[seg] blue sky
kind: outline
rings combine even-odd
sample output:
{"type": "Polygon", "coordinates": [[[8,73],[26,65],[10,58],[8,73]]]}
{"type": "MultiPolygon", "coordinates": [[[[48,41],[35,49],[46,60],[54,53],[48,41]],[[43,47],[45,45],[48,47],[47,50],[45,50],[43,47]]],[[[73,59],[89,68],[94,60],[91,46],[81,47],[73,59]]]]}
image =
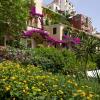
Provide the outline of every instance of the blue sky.
{"type": "MultiPolygon", "coordinates": [[[[91,17],[93,25],[93,26],[97,28],[97,32],[98,30],[100,33],[100,0],[70,0],[74,5],[77,12],[85,15],[91,17]]],[[[54,0],[43,0],[46,4],[54,0]]]]}

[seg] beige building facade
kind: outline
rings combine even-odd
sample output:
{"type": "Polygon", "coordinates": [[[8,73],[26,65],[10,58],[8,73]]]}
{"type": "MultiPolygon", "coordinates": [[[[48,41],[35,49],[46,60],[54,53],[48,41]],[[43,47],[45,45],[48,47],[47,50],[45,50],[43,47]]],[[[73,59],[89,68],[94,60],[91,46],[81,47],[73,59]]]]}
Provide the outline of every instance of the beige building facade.
{"type": "Polygon", "coordinates": [[[50,36],[58,40],[64,40],[62,39],[63,35],[63,30],[65,26],[64,24],[55,24],[53,25],[45,26],[45,30],[48,31],[50,36]]]}

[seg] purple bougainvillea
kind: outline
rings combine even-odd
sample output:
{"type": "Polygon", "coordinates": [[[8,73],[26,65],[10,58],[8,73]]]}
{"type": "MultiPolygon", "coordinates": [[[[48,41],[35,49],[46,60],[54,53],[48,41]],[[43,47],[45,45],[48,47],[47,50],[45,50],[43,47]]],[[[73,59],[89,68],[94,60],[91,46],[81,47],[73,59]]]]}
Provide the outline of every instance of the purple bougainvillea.
{"type": "Polygon", "coordinates": [[[34,5],[32,8],[31,6],[30,14],[34,15],[36,12],[36,7],[34,5]]]}
{"type": "Polygon", "coordinates": [[[73,43],[76,44],[80,44],[80,40],[81,42],[80,38],[76,37],[72,37],[68,35],[63,35],[64,40],[69,40],[73,43]]]}
{"type": "Polygon", "coordinates": [[[33,33],[40,33],[42,35],[43,34],[44,35],[48,35],[48,32],[40,29],[30,29],[32,30],[25,31],[24,34],[26,36],[32,36],[33,33]]]}
{"type": "Polygon", "coordinates": [[[76,37],[78,38],[73,38],[73,43],[78,44],[80,44],[80,38],[76,37]]]}
{"type": "Polygon", "coordinates": [[[49,33],[46,31],[39,29],[32,29],[24,32],[24,36],[32,36],[32,34],[38,33],[44,37],[49,41],[53,42],[54,43],[59,43],[57,44],[62,43],[66,43],[66,40],[70,40],[72,43],[76,44],[80,44],[80,38],[77,37],[75,38],[76,37],[72,38],[71,36],[67,35],[65,36],[64,34],[64,38],[66,39],[62,40],[59,40],[53,37],[49,36],[49,33]]]}

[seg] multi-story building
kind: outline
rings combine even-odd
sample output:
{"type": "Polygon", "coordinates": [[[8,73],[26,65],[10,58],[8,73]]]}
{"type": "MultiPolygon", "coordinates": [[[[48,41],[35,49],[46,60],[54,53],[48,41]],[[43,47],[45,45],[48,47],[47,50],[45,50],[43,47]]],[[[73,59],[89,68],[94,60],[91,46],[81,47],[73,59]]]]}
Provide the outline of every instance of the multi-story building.
{"type": "MultiPolygon", "coordinates": [[[[55,28],[53,28],[53,32],[55,32],[56,36],[53,35],[51,31],[52,31],[51,27],[49,26],[50,31],[46,30],[48,31],[44,31],[47,29],[45,27],[44,29],[43,18],[44,17],[42,11],[43,10],[42,5],[42,0],[38,1],[40,0],[34,0],[35,5],[31,6],[30,11],[30,15],[28,20],[27,23],[28,26],[26,31],[23,32],[24,38],[22,38],[22,42],[24,42],[26,46],[26,47],[31,48],[31,47],[34,48],[39,44],[46,42],[47,45],[54,45],[62,43],[62,33],[58,34],[56,34],[56,30],[57,32],[59,32],[59,30],[55,28]]],[[[57,27],[61,29],[63,29],[59,27],[59,26],[57,27]]]]}
{"type": "Polygon", "coordinates": [[[30,12],[29,10],[30,14],[29,17],[27,21],[27,28],[25,32],[24,30],[23,36],[24,34],[25,38],[22,38],[21,41],[25,43],[26,47],[30,47],[28,48],[32,47],[33,48],[37,46],[37,43],[35,39],[38,35],[39,36],[40,35],[35,33],[40,33],[38,32],[43,33],[44,31],[43,25],[43,21],[42,6],[42,1],[44,0],[31,0],[30,4],[31,2],[30,12]],[[34,2],[35,5],[33,5],[34,2]]]}
{"type": "MultiPolygon", "coordinates": [[[[34,0],[35,5],[31,6],[30,11],[30,16],[28,22],[27,20],[27,24],[28,26],[26,31],[24,31],[24,35],[25,37],[24,41],[26,41],[23,43],[26,43],[26,47],[30,47],[35,48],[40,42],[43,43],[44,43],[44,40],[48,46],[50,45],[57,46],[66,45],[66,39],[69,37],[65,36],[64,38],[64,31],[63,31],[65,26],[64,24],[60,24],[60,22],[57,24],[50,25],[44,26],[43,21],[44,17],[45,19],[43,12],[42,4],[42,0],[38,1],[40,0],[34,0]]],[[[59,0],[55,0],[55,2],[57,2],[60,8],[61,7],[63,11],[64,9],[62,5],[63,2],[64,4],[64,1],[61,3],[61,1],[59,0]],[[60,2],[61,4],[60,6],[60,2]]],[[[73,40],[70,41],[73,42],[73,40]]]]}
{"type": "Polygon", "coordinates": [[[93,28],[91,20],[92,19],[88,17],[81,14],[78,14],[74,16],[71,18],[71,23],[73,26],[74,27],[78,29],[82,30],[86,32],[92,33],[93,32],[93,28]]]}
{"type": "Polygon", "coordinates": [[[65,14],[66,14],[66,13],[71,15],[75,14],[75,9],[72,3],[68,0],[54,0],[53,2],[47,5],[47,7],[54,11],[55,12],[59,12],[65,14]]]}

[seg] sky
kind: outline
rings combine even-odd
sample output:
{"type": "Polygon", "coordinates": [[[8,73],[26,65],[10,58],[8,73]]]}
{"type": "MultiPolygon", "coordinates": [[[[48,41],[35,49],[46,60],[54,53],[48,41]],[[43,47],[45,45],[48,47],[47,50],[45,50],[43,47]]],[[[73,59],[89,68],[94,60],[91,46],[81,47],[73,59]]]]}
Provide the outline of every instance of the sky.
{"type": "MultiPolygon", "coordinates": [[[[70,0],[73,4],[75,6],[75,10],[78,12],[76,13],[80,13],[85,15],[91,18],[92,20],[92,21],[94,28],[98,29],[96,30],[100,32],[100,0],[70,0]]],[[[47,4],[53,1],[54,0],[42,0],[46,3],[44,4],[47,4]]]]}

